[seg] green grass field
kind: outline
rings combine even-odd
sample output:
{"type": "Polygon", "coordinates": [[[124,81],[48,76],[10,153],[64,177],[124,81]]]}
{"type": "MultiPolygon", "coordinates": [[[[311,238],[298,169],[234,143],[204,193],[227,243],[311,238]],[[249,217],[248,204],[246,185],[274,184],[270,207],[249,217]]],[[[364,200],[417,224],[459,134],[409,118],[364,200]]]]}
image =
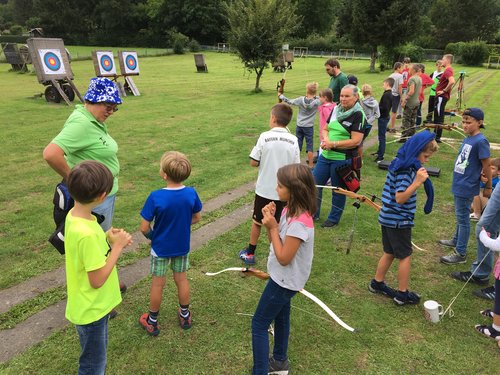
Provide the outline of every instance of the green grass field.
{"type": "MultiPolygon", "coordinates": [[[[377,213],[365,204],[359,209],[351,255],[344,255],[355,211],[348,201],[341,225],[333,230],[316,229],[314,268],[306,288],[324,301],[344,320],[360,332],[351,334],[330,321],[323,311],[300,295],[294,298],[289,353],[295,374],[489,374],[497,372],[498,347],[475,332],[472,325],[484,322],[478,312],[492,304],[470,296],[474,286],[467,287],[454,306],[455,316],[435,325],[424,320],[421,306],[397,308],[389,300],[370,294],[366,287],[374,272],[381,249],[377,213]]],[[[282,75],[266,71],[261,81],[263,93],[253,94],[255,76],[245,72],[236,57],[226,54],[206,53],[209,74],[196,74],[192,54],[139,59],[141,74],[135,81],[142,95],[138,97],[126,97],[119,111],[107,121],[110,131],[120,146],[119,157],[122,169],[114,225],[133,232],[138,229],[140,209],[149,192],[162,186],[158,171],[159,158],[165,150],[178,150],[187,154],[193,165],[193,173],[187,183],[196,187],[203,201],[256,178],[257,170],[248,166],[248,154],[259,134],[267,129],[270,109],[277,101],[275,87],[282,75]]],[[[190,332],[181,332],[176,323],[175,287],[168,282],[160,318],[163,333],[156,339],[149,338],[137,325],[138,316],[147,309],[149,282],[148,278],[130,288],[120,309],[120,316],[110,323],[108,374],[247,374],[251,367],[251,318],[237,313],[253,314],[264,282],[227,273],[211,279],[200,273],[240,265],[235,253],[246,244],[250,225],[248,221],[193,253],[190,272],[194,326],[190,332]]],[[[9,65],[0,64],[0,123],[3,128],[0,176],[2,180],[0,223],[0,288],[6,288],[64,264],[64,259],[45,241],[53,229],[51,198],[58,178],[42,159],[42,150],[59,131],[73,108],[49,103],[33,95],[44,91],[34,75],[9,72],[9,65]]],[[[453,203],[450,189],[452,164],[457,151],[443,144],[429,164],[442,168],[441,176],[433,179],[436,193],[435,208],[431,215],[423,216],[421,192],[413,241],[427,251],[414,253],[411,286],[426,299],[435,299],[445,306],[463,285],[450,279],[447,273],[468,267],[444,267],[437,262],[443,251],[436,243],[437,239],[449,237],[454,229],[453,203]]],[[[79,351],[78,339],[73,326],[59,332],[0,367],[0,374],[62,374],[75,372],[79,351]]],[[[491,142],[500,143],[500,136],[496,124],[500,118],[499,73],[493,70],[466,68],[466,105],[483,107],[486,114],[486,136],[491,142]]],[[[324,71],[324,58],[298,59],[286,76],[285,94],[291,97],[302,95],[306,82],[317,81],[325,88],[329,78],[324,71]]],[[[57,289],[49,295],[17,308],[0,318],[1,328],[20,323],[34,311],[63,298],[64,293],[57,289]]],[[[389,72],[370,74],[367,61],[342,61],[342,70],[356,75],[361,83],[368,82],[376,89],[375,98],[381,97],[381,81],[389,72]]],[[[362,193],[379,195],[386,175],[368,158],[363,169],[362,193]]],[[[91,60],[72,63],[76,85],[83,95],[94,70],[91,60]]],[[[262,238],[258,251],[258,268],[265,269],[267,246],[262,238]]],[[[329,209],[329,194],[325,192],[322,218],[329,209]]],[[[388,144],[387,156],[396,154],[398,143],[388,144]]],[[[471,237],[468,266],[474,257],[475,245],[471,237]]],[[[452,134],[454,148],[460,145],[459,135],[452,134]]],[[[148,254],[143,247],[131,260],[148,254]]],[[[396,275],[393,269],[387,280],[394,284],[396,275]]]]}

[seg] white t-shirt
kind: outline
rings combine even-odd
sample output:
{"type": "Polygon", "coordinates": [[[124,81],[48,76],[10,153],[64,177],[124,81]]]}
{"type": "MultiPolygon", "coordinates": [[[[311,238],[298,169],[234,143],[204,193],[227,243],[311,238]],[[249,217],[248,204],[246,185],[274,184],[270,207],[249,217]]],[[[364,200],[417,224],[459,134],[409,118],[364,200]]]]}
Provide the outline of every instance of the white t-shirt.
{"type": "Polygon", "coordinates": [[[279,168],[286,165],[296,163],[300,163],[300,152],[298,145],[297,137],[289,132],[288,128],[276,127],[261,134],[249,157],[259,163],[259,173],[255,190],[256,194],[264,198],[272,200],[280,200],[276,191],[277,181],[277,172],[279,168]]]}
{"type": "Polygon", "coordinates": [[[397,72],[393,72],[389,77],[394,79],[394,84],[392,88],[392,95],[395,96],[399,96],[399,85],[402,85],[404,80],[404,79],[403,75],[397,72]]]}

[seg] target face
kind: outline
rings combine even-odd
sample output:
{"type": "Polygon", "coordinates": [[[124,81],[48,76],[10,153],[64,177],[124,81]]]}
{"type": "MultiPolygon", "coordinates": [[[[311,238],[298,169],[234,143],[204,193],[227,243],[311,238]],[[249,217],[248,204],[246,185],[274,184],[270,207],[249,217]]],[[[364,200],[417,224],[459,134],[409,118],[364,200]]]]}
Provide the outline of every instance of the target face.
{"type": "Polygon", "coordinates": [[[55,75],[66,74],[64,64],[62,60],[61,53],[59,49],[39,49],[38,51],[40,56],[44,72],[48,75],[55,75]]]}
{"type": "Polygon", "coordinates": [[[100,73],[100,75],[105,76],[109,75],[112,76],[116,74],[116,68],[114,63],[113,56],[112,52],[108,51],[102,51],[100,52],[96,52],[96,55],[99,67],[100,73]]]}
{"type": "Polygon", "coordinates": [[[124,62],[124,66],[125,74],[139,74],[139,66],[136,52],[122,52],[122,57],[124,62]]]}

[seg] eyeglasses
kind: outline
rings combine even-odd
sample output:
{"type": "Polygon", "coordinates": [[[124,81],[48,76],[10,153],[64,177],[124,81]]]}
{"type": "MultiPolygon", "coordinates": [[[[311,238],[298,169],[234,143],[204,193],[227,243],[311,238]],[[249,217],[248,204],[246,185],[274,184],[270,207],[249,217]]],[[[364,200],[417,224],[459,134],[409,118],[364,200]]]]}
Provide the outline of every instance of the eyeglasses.
{"type": "Polygon", "coordinates": [[[118,111],[118,109],[119,109],[117,105],[113,104],[103,103],[105,106],[106,111],[109,112],[113,112],[113,113],[118,111]]]}

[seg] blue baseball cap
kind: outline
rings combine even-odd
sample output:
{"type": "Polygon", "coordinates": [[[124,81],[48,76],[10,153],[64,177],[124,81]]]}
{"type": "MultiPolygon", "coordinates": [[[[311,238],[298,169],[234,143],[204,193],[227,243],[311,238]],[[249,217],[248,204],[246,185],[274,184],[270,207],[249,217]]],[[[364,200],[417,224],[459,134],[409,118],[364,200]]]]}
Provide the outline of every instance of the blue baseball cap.
{"type": "Polygon", "coordinates": [[[348,78],[349,85],[350,84],[357,85],[358,83],[358,79],[357,77],[353,75],[349,75],[348,78]]]}
{"type": "Polygon", "coordinates": [[[96,77],[91,79],[88,89],[84,97],[84,100],[93,103],[105,103],[122,104],[118,89],[113,81],[107,78],[101,77],[96,77]]]}
{"type": "MultiPolygon", "coordinates": [[[[484,113],[481,109],[476,107],[471,107],[473,108],[468,108],[464,110],[463,115],[465,115],[470,116],[479,121],[483,121],[484,119],[484,113]]],[[[484,125],[480,125],[481,128],[484,128],[484,125]]]]}

